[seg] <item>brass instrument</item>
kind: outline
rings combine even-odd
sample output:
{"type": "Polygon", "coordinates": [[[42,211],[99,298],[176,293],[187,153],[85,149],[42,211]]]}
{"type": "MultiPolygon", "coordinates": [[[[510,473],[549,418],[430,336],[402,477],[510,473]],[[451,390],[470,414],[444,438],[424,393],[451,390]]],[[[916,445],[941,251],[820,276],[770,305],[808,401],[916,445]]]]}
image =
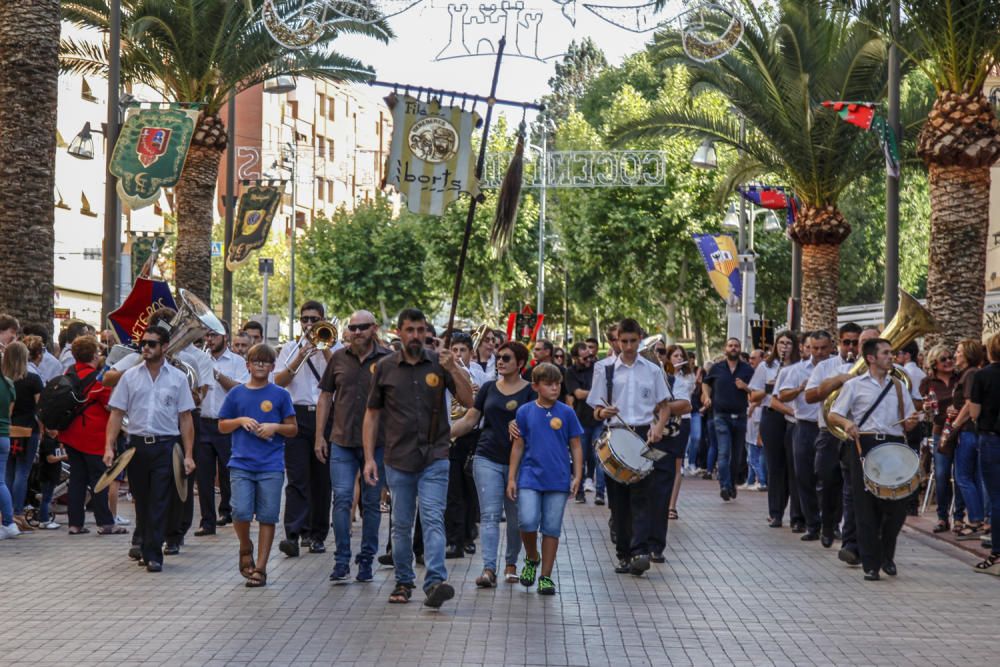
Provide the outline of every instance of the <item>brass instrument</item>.
{"type": "Polygon", "coordinates": [[[338,340],[338,322],[335,317],[333,321],[320,321],[312,325],[305,336],[310,343],[318,350],[323,350],[331,348],[337,344],[338,340]]]}
{"type": "Polygon", "coordinates": [[[187,377],[196,404],[200,404],[199,380],[196,370],[186,363],[176,358],[176,354],[185,349],[193,342],[202,338],[211,331],[221,335],[225,335],[225,328],[221,322],[203,301],[182,287],[179,291],[180,304],[175,315],[167,325],[170,335],[170,340],[164,351],[164,356],[176,367],[184,372],[187,377]]]}
{"type": "Polygon", "coordinates": [[[642,339],[639,346],[638,354],[662,368],[664,364],[656,357],[655,350],[657,343],[666,343],[662,334],[656,334],[642,339]]]}
{"type": "MultiPolygon", "coordinates": [[[[938,330],[938,326],[932,315],[913,296],[900,289],[900,302],[898,311],[882,333],[881,338],[889,341],[893,350],[898,350],[919,337],[938,330]]],[[[850,437],[839,427],[832,424],[829,419],[829,413],[841,389],[837,389],[824,400],[821,409],[829,431],[840,440],[846,440],[850,437]]],[[[854,377],[867,372],[867,365],[862,353],[848,373],[854,377]]],[[[894,366],[891,372],[893,377],[902,381],[909,390],[911,382],[907,374],[894,366]]]]}
{"type": "Polygon", "coordinates": [[[471,350],[475,354],[486,334],[492,330],[487,324],[482,324],[474,330],[472,335],[473,341],[471,350]]]}

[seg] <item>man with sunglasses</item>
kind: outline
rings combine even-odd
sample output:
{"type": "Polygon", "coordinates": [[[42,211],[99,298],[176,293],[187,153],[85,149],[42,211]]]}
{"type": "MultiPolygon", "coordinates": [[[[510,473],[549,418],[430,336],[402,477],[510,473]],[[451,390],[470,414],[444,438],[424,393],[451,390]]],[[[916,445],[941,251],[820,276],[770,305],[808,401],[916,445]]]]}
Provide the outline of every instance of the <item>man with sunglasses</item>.
{"type": "MultiPolygon", "coordinates": [[[[843,498],[845,477],[841,468],[842,448],[853,444],[838,440],[828,429],[821,408],[818,415],[819,432],[815,441],[814,470],[817,482],[821,523],[821,543],[823,547],[830,548],[837,536],[837,530],[843,517],[844,527],[842,533],[843,549],[857,553],[854,526],[853,506],[843,498]]],[[[838,329],[838,353],[817,364],[812,371],[806,386],[805,401],[810,404],[822,404],[832,392],[841,387],[851,376],[849,372],[859,356],[861,327],[850,321],[838,329]]],[[[845,551],[843,559],[854,560],[845,551]]]]}
{"type": "Polygon", "coordinates": [[[187,378],[184,373],[165,361],[164,349],[169,340],[169,333],[161,326],[149,326],[139,342],[142,362],[123,373],[109,401],[111,413],[106,430],[104,464],[110,466],[114,459],[117,440],[125,415],[129,420],[127,428],[129,445],[136,449],[127,471],[141,533],[141,559],[149,572],[160,572],[162,568],[164,539],[171,496],[175,494],[172,476],[173,448],[179,437],[183,443],[185,473],[190,475],[196,468],[193,456],[194,428],[192,413],[195,407],[187,378]]]}
{"type": "Polygon", "coordinates": [[[251,379],[245,360],[230,350],[228,344],[229,322],[222,320],[225,333],[208,332],[205,337],[205,351],[211,356],[214,371],[209,379],[209,387],[201,406],[200,423],[195,450],[198,469],[197,481],[201,520],[199,529],[195,531],[194,536],[214,535],[217,527],[232,523],[231,490],[228,464],[231,454],[231,433],[222,434],[218,428],[219,412],[229,391],[251,379]],[[218,475],[220,498],[217,516],[215,505],[215,476],[218,475]]]}
{"type": "MultiPolygon", "coordinates": [[[[346,581],[350,576],[351,550],[351,515],[356,477],[364,464],[362,428],[366,406],[376,363],[392,351],[378,343],[378,327],[374,315],[362,309],[352,314],[347,325],[348,345],[339,349],[332,354],[320,384],[321,393],[317,402],[316,423],[325,424],[333,406],[333,421],[329,441],[321,428],[315,433],[315,456],[321,463],[329,462],[333,502],[333,531],[335,543],[335,566],[329,578],[333,582],[346,581]]],[[[360,582],[373,581],[372,564],[377,549],[381,515],[380,506],[381,482],[373,486],[361,485],[362,526],[360,551],[355,560],[358,567],[356,580],[360,582]]],[[[378,432],[375,454],[380,479],[384,477],[383,464],[384,433],[378,432]]]]}
{"type": "Polygon", "coordinates": [[[594,443],[601,431],[601,422],[594,417],[594,409],[587,402],[593,381],[595,354],[586,342],[577,342],[571,349],[571,357],[574,363],[566,370],[565,377],[567,401],[575,410],[584,432],[581,438],[585,470],[583,484],[577,492],[576,503],[586,503],[585,493],[595,491],[595,505],[604,505],[606,485],[603,469],[597,461],[594,443]]]}
{"type": "Polygon", "coordinates": [[[342,346],[338,341],[332,348],[319,350],[309,341],[308,333],[315,324],[325,319],[325,309],[319,301],[310,300],[303,303],[300,308],[301,335],[296,341],[283,347],[276,363],[274,373],[274,383],[288,390],[292,398],[298,426],[297,435],[286,440],[284,452],[286,469],[284,527],[286,536],[279,544],[279,550],[288,557],[299,557],[300,545],[308,547],[310,553],[325,553],[325,543],[330,527],[331,497],[331,480],[329,466],[315,455],[316,434],[325,430],[326,422],[317,421],[317,406],[320,396],[320,382],[334,352],[342,346]]]}

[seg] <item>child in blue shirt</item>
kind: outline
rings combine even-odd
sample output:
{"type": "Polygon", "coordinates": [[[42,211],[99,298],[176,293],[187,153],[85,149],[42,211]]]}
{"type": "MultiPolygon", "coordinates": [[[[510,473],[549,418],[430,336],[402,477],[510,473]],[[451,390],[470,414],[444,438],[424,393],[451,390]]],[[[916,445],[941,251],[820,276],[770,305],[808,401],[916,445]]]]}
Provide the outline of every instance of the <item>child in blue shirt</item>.
{"type": "Polygon", "coordinates": [[[554,364],[541,363],[532,370],[532,387],[539,397],[535,401],[524,404],[517,410],[516,421],[520,436],[514,440],[511,454],[507,490],[508,497],[518,502],[518,516],[521,537],[525,550],[525,562],[520,577],[521,584],[528,588],[535,583],[537,566],[541,563],[541,575],[538,579],[537,593],[554,596],[556,588],[551,576],[559,541],[564,510],[568,498],[578,492],[582,476],[582,452],[580,439],[583,429],[573,409],[558,401],[562,386],[562,374],[554,364]],[[541,559],[538,553],[537,536],[540,527],[542,534],[541,559]],[[572,478],[570,466],[570,452],[572,456],[572,478]]]}
{"type": "Polygon", "coordinates": [[[267,585],[266,567],[279,516],[284,476],[284,438],[296,436],[297,423],[291,397],[287,390],[268,381],[276,360],[275,350],[266,344],[256,344],[247,352],[247,367],[251,377],[248,383],[233,388],[227,395],[219,414],[218,430],[224,434],[233,433],[229,464],[231,484],[231,500],[234,529],[240,541],[239,572],[247,579],[246,586],[252,588],[267,585]],[[256,563],[253,556],[253,544],[250,538],[250,522],[256,514],[259,525],[259,549],[256,563]]]}

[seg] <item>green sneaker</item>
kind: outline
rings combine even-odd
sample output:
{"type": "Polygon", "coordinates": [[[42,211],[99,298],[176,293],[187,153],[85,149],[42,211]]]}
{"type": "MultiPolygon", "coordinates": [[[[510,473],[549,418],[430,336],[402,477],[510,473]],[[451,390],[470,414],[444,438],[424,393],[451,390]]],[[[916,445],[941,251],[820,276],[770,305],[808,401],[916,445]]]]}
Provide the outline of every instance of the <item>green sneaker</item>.
{"type": "Polygon", "coordinates": [[[526,587],[530,587],[535,583],[536,577],[536,569],[539,564],[539,561],[535,561],[525,558],[524,565],[521,571],[519,579],[521,584],[526,587]]]}
{"type": "Polygon", "coordinates": [[[541,595],[556,595],[556,588],[552,579],[546,576],[540,576],[538,582],[537,593],[541,595]]]}

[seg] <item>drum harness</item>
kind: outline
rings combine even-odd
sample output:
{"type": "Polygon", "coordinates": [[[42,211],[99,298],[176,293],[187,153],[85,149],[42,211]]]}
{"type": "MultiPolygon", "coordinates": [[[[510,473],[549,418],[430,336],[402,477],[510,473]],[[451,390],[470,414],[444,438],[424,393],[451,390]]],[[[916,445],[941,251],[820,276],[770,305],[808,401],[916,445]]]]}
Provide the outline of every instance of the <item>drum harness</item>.
{"type": "MultiPolygon", "coordinates": [[[[900,421],[902,421],[903,414],[903,409],[902,392],[899,381],[889,376],[890,382],[881,392],[875,401],[868,409],[856,426],[859,430],[877,408],[888,393],[894,386],[896,390],[900,421]]],[[[855,438],[855,443],[860,460],[863,466],[865,458],[861,448],[860,437],[860,429],[858,434],[855,438]]]]}

